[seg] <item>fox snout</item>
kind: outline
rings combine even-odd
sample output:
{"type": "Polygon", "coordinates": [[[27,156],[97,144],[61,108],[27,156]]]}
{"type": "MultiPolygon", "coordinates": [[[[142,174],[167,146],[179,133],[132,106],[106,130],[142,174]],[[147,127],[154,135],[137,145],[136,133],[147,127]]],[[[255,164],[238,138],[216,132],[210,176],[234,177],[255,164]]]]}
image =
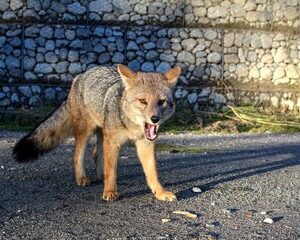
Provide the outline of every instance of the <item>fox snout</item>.
{"type": "Polygon", "coordinates": [[[151,118],[152,123],[156,124],[157,123],[160,121],[160,117],[156,115],[153,115],[151,118]]]}
{"type": "Polygon", "coordinates": [[[161,122],[162,118],[162,110],[158,107],[154,105],[156,104],[152,104],[153,106],[149,105],[151,106],[147,107],[149,109],[146,109],[145,114],[144,112],[145,116],[146,122],[153,123],[153,124],[157,124],[161,122]]]}
{"type": "Polygon", "coordinates": [[[149,109],[148,113],[146,113],[145,119],[144,130],[144,134],[147,139],[151,141],[155,140],[158,134],[159,128],[162,123],[162,120],[161,116],[162,114],[160,110],[155,108],[150,108],[152,109],[149,109]]]}

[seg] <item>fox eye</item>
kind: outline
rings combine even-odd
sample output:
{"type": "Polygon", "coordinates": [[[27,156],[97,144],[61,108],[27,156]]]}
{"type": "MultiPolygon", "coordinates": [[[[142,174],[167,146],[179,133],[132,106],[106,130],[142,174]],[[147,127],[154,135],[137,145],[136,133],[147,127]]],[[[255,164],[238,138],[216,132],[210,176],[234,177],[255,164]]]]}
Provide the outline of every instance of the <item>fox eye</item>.
{"type": "Polygon", "coordinates": [[[139,99],[139,100],[141,103],[146,105],[147,103],[147,101],[143,98],[139,99]]]}
{"type": "Polygon", "coordinates": [[[158,101],[158,105],[162,105],[167,101],[163,99],[162,99],[158,101]]]}

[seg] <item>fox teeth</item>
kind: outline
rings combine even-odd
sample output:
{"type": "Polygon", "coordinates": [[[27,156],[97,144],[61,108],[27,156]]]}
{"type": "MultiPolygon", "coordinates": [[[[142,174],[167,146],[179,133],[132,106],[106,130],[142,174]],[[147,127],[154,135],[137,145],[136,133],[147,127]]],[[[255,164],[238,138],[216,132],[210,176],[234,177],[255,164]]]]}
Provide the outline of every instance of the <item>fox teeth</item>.
{"type": "Polygon", "coordinates": [[[153,124],[146,123],[145,126],[145,134],[147,139],[152,141],[156,138],[157,134],[156,129],[157,128],[156,125],[151,125],[153,124]]]}

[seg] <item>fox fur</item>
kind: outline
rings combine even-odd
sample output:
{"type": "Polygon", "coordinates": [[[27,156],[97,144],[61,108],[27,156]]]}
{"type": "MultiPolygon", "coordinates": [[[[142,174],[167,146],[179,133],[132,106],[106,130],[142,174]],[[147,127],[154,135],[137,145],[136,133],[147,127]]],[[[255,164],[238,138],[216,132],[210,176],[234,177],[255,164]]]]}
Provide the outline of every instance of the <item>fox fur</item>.
{"type": "Polygon", "coordinates": [[[156,168],[155,141],[161,124],[166,120],[171,117],[175,110],[175,103],[173,93],[174,87],[181,72],[181,68],[177,66],[164,73],[154,73],[134,72],[124,65],[119,64],[117,68],[113,67],[95,67],[74,78],[67,100],[33,131],[18,141],[13,150],[13,154],[17,162],[28,162],[36,159],[40,156],[58,146],[71,136],[75,137],[75,148],[73,159],[75,174],[77,185],[82,186],[90,184],[90,180],[87,178],[84,167],[84,154],[88,141],[94,132],[97,137],[97,142],[93,152],[98,178],[103,177],[104,184],[103,199],[107,201],[112,201],[118,198],[116,179],[117,179],[117,157],[122,146],[127,140],[132,140],[135,144],[139,158],[146,176],[147,183],[158,200],[171,201],[177,199],[174,194],[165,190],[160,183],[156,168]]]}

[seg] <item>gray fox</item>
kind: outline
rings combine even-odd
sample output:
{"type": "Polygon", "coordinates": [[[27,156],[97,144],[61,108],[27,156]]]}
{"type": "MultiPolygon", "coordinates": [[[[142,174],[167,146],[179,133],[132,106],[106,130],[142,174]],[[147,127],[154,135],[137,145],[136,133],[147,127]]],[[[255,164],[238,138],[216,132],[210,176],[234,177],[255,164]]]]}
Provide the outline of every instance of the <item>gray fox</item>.
{"type": "Polygon", "coordinates": [[[157,199],[164,201],[172,201],[177,198],[173,193],[165,190],[160,183],[156,167],[155,144],[160,125],[174,113],[175,105],[173,94],[174,87],[181,72],[181,68],[177,66],[164,73],[154,73],[134,72],[120,63],[117,67],[95,67],[74,78],[67,100],[33,131],[18,141],[13,150],[13,154],[17,162],[27,162],[35,159],[61,144],[70,136],[75,136],[75,150],[73,158],[76,179],[77,185],[82,186],[90,184],[90,180],[87,178],[84,167],[84,153],[89,139],[94,132],[97,137],[97,142],[93,153],[97,171],[97,175],[99,178],[103,175],[104,186],[103,199],[107,201],[112,201],[118,199],[116,179],[117,159],[121,146],[128,140],[132,140],[135,144],[148,184],[157,199]],[[102,165],[101,154],[104,160],[102,165]]]}

